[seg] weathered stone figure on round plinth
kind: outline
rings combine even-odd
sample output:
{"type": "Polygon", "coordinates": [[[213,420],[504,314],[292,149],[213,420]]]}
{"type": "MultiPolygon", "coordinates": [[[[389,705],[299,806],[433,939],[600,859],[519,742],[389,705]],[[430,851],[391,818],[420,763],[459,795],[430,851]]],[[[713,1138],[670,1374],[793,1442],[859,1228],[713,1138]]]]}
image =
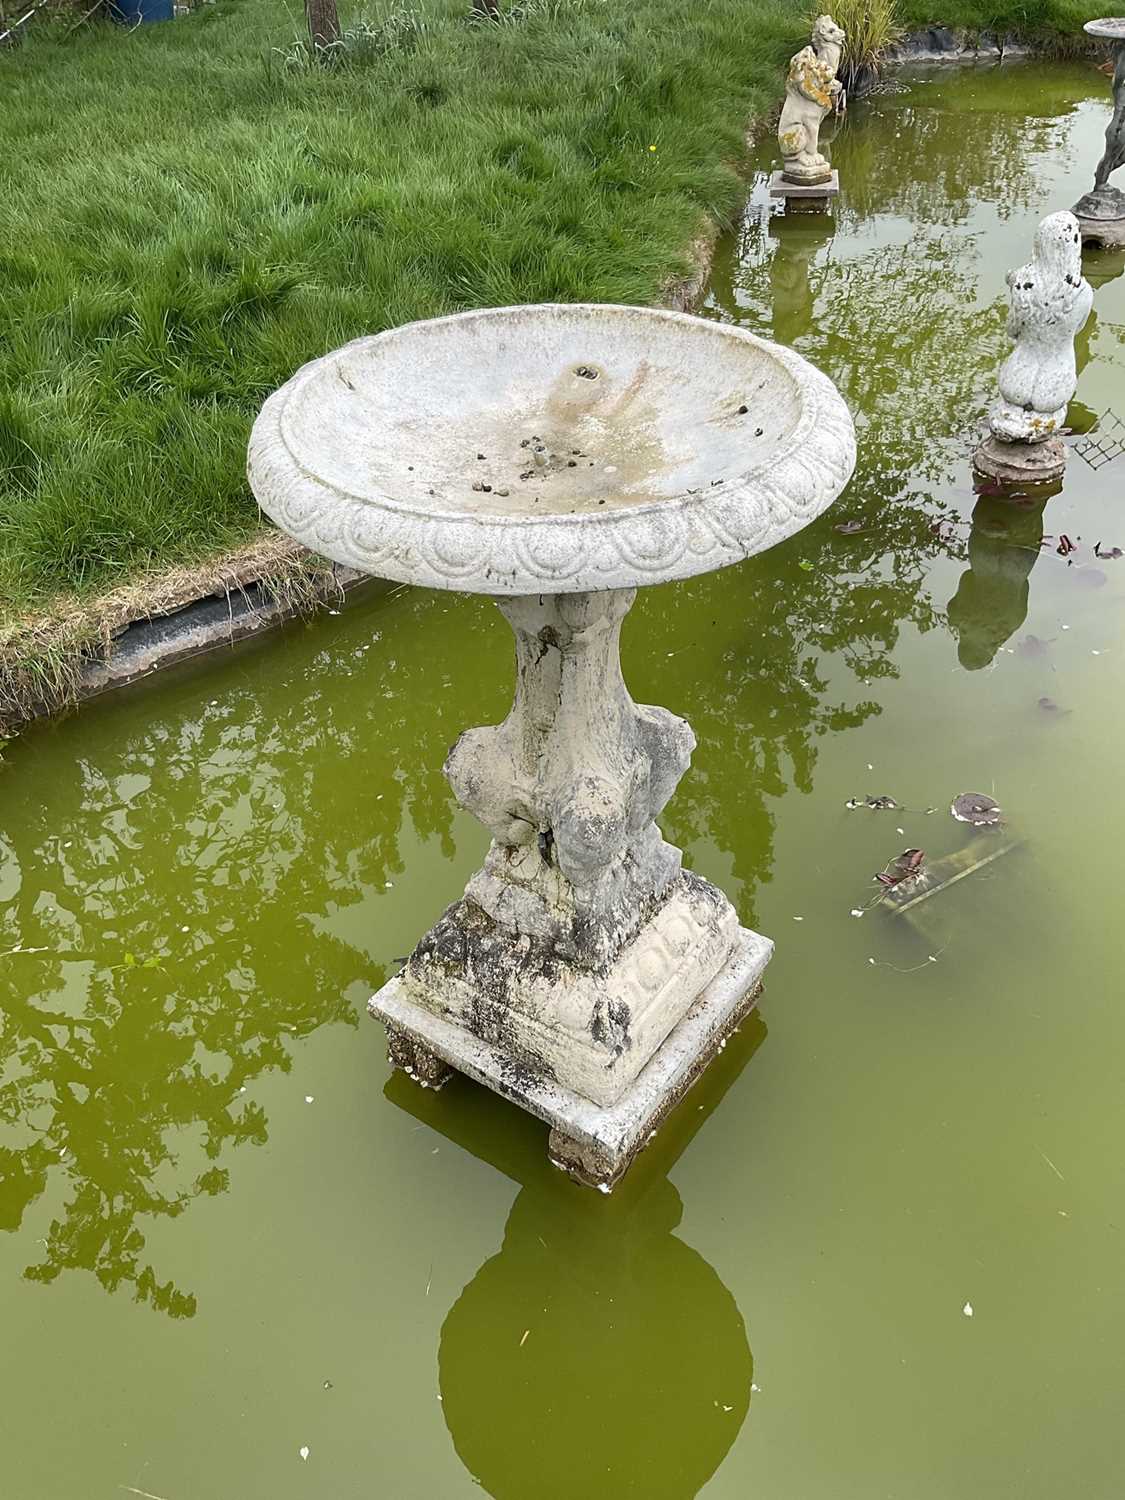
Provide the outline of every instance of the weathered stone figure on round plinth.
{"type": "Polygon", "coordinates": [[[783,177],[787,182],[802,186],[827,183],[831,176],[831,165],[819,149],[819,130],[824,117],[834,108],[843,88],[836,76],[846,38],[844,32],[828,14],[817,17],[810,43],[791,59],[786,85],[786,95],[779,123],[778,139],[783,161],[783,177]]]}
{"type": "Polygon", "coordinates": [[[551,1159],[583,1182],[609,1188],[753,1005],[773,944],[743,927],[725,894],[683,866],[655,822],[688,767],[695,742],[689,725],[667,710],[633,702],[621,674],[618,634],[638,587],[687,577],[739,561],[799,531],[836,497],[855,466],[853,423],[834,386],[797,354],[726,325],[650,309],[572,305],[479,310],[363,338],[305,367],[266,403],[250,438],[249,479],[262,507],[286,530],[331,559],[398,581],[494,596],[516,635],[516,700],[503,724],[465,731],[445,765],[453,794],[492,835],[483,865],[369,1006],[387,1028],[391,1061],[419,1082],[439,1087],[453,1069],[480,1081],[549,1122],[551,1159]]]}
{"type": "Polygon", "coordinates": [[[1077,385],[1074,339],[1089,318],[1094,294],[1082,275],[1080,230],[1076,218],[1067,211],[1045,217],[1037,231],[1032,261],[1007,275],[1010,303],[1007,331],[1015,346],[999,370],[1000,397],[989,414],[990,436],[975,450],[975,469],[1004,483],[1036,483],[1057,479],[1065,469],[1066,451],[1058,435],[1065,422],[1067,407],[1077,385]]]}
{"type": "Polygon", "coordinates": [[[1091,35],[1112,40],[1114,44],[1113,112],[1105,134],[1105,149],[1096,169],[1094,188],[1080,199],[1074,208],[1084,243],[1107,248],[1125,246],[1125,192],[1109,183],[1110,175],[1125,163],[1125,18],[1105,18],[1085,23],[1084,30],[1091,35]]]}

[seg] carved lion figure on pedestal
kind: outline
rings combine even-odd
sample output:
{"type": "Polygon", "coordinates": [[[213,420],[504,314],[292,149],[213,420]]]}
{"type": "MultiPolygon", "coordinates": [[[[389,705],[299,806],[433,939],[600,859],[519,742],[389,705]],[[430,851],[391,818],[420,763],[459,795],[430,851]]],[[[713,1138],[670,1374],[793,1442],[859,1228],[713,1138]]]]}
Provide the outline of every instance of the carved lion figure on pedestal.
{"type": "Polygon", "coordinates": [[[779,125],[778,138],[783,160],[783,178],[791,183],[806,185],[828,181],[831,175],[830,164],[820,152],[818,142],[820,126],[826,114],[835,107],[843,88],[836,76],[845,42],[845,34],[829,15],[821,15],[816,19],[810,43],[792,58],[786,84],[786,94],[779,125]]]}

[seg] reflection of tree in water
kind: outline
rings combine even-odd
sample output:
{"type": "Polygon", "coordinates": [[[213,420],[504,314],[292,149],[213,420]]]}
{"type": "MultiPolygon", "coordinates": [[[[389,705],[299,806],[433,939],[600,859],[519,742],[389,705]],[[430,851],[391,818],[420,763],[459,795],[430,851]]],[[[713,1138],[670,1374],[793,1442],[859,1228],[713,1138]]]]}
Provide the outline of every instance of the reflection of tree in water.
{"type": "Polygon", "coordinates": [[[1000,647],[1014,635],[1027,617],[1030,575],[1041,552],[1044,510],[1048,497],[1062,486],[1044,486],[1044,495],[1034,500],[1012,500],[984,495],[974,509],[968,545],[969,564],[948,607],[948,621],[958,641],[959,664],[971,672],[990,665],[1000,647]]]}
{"type": "Polygon", "coordinates": [[[1040,162],[1066,153],[1069,117],[1096,87],[1077,69],[1015,66],[1002,69],[972,69],[940,75],[940,103],[928,102],[933,83],[922,78],[907,94],[878,95],[857,105],[835,143],[832,158],[848,187],[839,207],[841,222],[849,228],[875,214],[892,214],[915,225],[961,224],[978,204],[986,204],[1003,218],[1040,200],[1040,162]],[[1035,114],[1027,113],[1032,98],[1035,114]]]}
{"type": "Polygon", "coordinates": [[[692,1500],[724,1460],[749,1411],[753,1365],[745,1325],[736,1303],[711,1266],[675,1233],[684,1207],[667,1173],[765,1038],[765,1024],[753,1013],[608,1199],[576,1186],[543,1160],[543,1126],[505,1102],[459,1079],[435,1096],[396,1073],[386,1086],[387,1098],[521,1184],[498,1253],[484,1263],[453,1304],[443,1324],[439,1354],[442,1411],[461,1462],[494,1500],[616,1500],[627,1492],[655,1500],[692,1500]]]}
{"type": "Polygon", "coordinates": [[[823,228],[750,222],[716,260],[710,311],[796,347],[834,378],[856,417],[860,441],[857,471],[844,497],[818,522],[766,558],[689,585],[706,601],[694,610],[727,633],[718,671],[687,682],[673,705],[690,719],[702,744],[697,763],[668,810],[666,824],[676,843],[710,836],[733,855],[735,874],[747,881],[746,855],[768,849],[773,833],[768,799],[781,795],[791,780],[802,792],[811,790],[818,736],[858,725],[879,710],[861,688],[897,673],[893,655],[903,624],[927,631],[941,619],[925,585],[931,562],[947,548],[931,528],[949,505],[936,497],[960,464],[968,481],[966,434],[982,411],[993,345],[1002,335],[1003,309],[984,317],[975,305],[974,247],[943,235],[839,255],[823,228]],[[861,690],[847,693],[831,659],[845,661],[861,690]],[[845,518],[863,521],[863,531],[843,537],[833,528],[845,518]],[[722,755],[708,755],[710,743],[723,745],[722,755]]]}
{"type": "MultiPolygon", "coordinates": [[[[451,849],[452,803],[439,769],[445,747],[461,726],[465,698],[452,698],[427,651],[414,660],[400,652],[386,682],[371,682],[361,653],[339,649],[310,653],[298,634],[273,647],[269,665],[285,679],[259,676],[268,664],[255,656],[243,685],[207,709],[190,689],[152,709],[116,707],[113,728],[92,751],[85,718],[54,732],[78,754],[71,760],[44,737],[21,747],[5,771],[5,830],[0,842],[0,951],[23,947],[0,963],[5,985],[0,1020],[0,1229],[14,1233],[47,1186],[69,1194],[46,1234],[46,1250],[25,1274],[47,1283],[69,1268],[90,1269],[108,1290],[131,1284],[137,1297],[175,1316],[191,1316],[195,1297],[161,1278],[145,1257],[145,1218],[176,1218],[198,1194],[225,1191],[229,1170],[220,1160],[234,1145],[266,1141],[267,1119],[248,1086],[266,1072],[291,1068],[291,1045],[326,1023],[358,1024],[344,989],[359,979],[375,988],[384,976],[379,962],[325,932],[325,918],[346,905],[364,904],[378,921],[374,893],[399,867],[398,836],[402,820],[451,849]],[[39,795],[46,772],[37,747],[50,762],[50,796],[39,795]]],[[[371,933],[384,961],[402,950],[403,935],[371,933]]],[[[469,649],[484,621],[483,612],[466,616],[469,649]]]]}

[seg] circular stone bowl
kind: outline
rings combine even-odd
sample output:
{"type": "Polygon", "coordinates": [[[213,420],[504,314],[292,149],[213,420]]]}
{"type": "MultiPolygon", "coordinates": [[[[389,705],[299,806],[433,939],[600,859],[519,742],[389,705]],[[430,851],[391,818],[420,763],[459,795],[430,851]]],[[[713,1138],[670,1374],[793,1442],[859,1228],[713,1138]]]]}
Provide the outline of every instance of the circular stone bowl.
{"type": "Polygon", "coordinates": [[[615,305],[531,305],[468,312],[363,337],[305,366],[266,402],[251,432],[247,475],[262,509],[284,530],[326,557],[368,573],[419,585],[495,595],[558,593],[633,587],[687,577],[739,561],[798,532],[841,492],[855,467],[855,437],[850,413],[832,383],[798,354],[733,327],[683,314],[615,305]]]}

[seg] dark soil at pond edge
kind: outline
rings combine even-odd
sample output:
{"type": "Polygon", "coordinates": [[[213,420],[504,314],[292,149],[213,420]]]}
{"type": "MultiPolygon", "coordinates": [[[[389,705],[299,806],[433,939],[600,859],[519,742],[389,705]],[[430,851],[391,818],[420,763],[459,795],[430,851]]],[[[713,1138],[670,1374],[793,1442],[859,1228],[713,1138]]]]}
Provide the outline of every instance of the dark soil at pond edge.
{"type": "MultiPolygon", "coordinates": [[[[734,218],[744,191],[742,118],[765,128],[776,114],[782,68],[806,29],[782,4],[660,7],[659,38],[650,27],[652,6],[577,5],[566,18],[531,9],[503,27],[468,27],[460,4],[434,0],[415,39],[330,76],[290,66],[278,50],[289,21],[274,0],[223,0],[205,13],[125,39],[98,29],[65,45],[38,41],[5,58],[12,190],[5,204],[7,311],[0,311],[0,630],[0,733],[163,664],[323,603],[352,581],[260,523],[242,472],[246,433],[261,399],[304,361],[360,333],[473,305],[554,299],[656,302],[689,310],[700,295],[717,233],[734,218]],[[226,600],[229,620],[202,628],[197,600],[226,600]],[[108,106],[115,110],[113,154],[95,123],[108,106]],[[436,116],[465,111],[457,143],[436,116]],[[399,121],[409,100],[409,157],[399,121]],[[168,622],[138,636],[138,621],[168,622]]],[[[1081,5],[1045,5],[1037,16],[989,14],[987,31],[974,29],[979,3],[948,7],[950,25],[908,34],[899,54],[944,59],[1081,48],[1081,5]]]]}

